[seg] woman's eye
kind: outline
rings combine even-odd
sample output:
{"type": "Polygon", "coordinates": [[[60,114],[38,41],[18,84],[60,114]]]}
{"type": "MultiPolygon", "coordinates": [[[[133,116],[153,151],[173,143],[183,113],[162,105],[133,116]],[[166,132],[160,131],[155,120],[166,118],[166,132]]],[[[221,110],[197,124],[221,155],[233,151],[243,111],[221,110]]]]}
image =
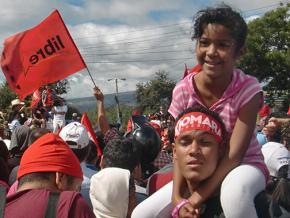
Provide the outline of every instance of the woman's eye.
{"type": "Polygon", "coordinates": [[[217,45],[221,48],[230,48],[232,44],[229,42],[221,42],[217,45]]]}
{"type": "Polygon", "coordinates": [[[205,47],[209,46],[209,42],[205,40],[200,40],[199,42],[200,46],[205,47]]]}

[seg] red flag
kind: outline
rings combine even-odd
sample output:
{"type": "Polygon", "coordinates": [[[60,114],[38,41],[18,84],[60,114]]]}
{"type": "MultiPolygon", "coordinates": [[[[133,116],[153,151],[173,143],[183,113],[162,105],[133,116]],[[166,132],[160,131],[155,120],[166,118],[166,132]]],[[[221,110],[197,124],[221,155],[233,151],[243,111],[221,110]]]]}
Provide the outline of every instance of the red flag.
{"type": "Polygon", "coordinates": [[[197,73],[201,71],[202,69],[201,65],[198,64],[191,69],[188,69],[186,63],[185,65],[185,69],[183,77],[184,78],[188,75],[192,73],[197,73]]]}
{"type": "Polygon", "coordinates": [[[193,67],[193,68],[189,70],[189,74],[193,73],[197,73],[201,71],[202,69],[201,65],[197,64],[197,65],[193,67]]]}
{"type": "Polygon", "coordinates": [[[39,89],[37,90],[33,93],[31,102],[30,107],[33,108],[37,107],[38,104],[41,100],[41,94],[39,90],[39,89]]]}
{"type": "Polygon", "coordinates": [[[261,119],[262,118],[263,118],[269,115],[270,113],[270,106],[266,104],[265,103],[258,113],[261,119]]]}
{"type": "Polygon", "coordinates": [[[185,63],[185,68],[184,72],[183,77],[184,78],[188,75],[189,71],[186,64],[185,63]]]}
{"type": "Polygon", "coordinates": [[[87,113],[84,112],[81,119],[81,123],[85,126],[88,132],[91,139],[95,144],[97,148],[99,158],[102,154],[102,151],[100,147],[95,133],[88,118],[87,113]]]}
{"type": "Polygon", "coordinates": [[[44,107],[53,107],[54,101],[54,93],[52,89],[48,87],[46,87],[42,92],[42,103],[44,107]]]}
{"type": "Polygon", "coordinates": [[[21,100],[43,85],[60,80],[86,67],[84,62],[67,29],[58,11],[56,10],[39,24],[33,28],[17,34],[10,37],[5,40],[1,60],[1,67],[11,89],[19,95],[21,100]]]}

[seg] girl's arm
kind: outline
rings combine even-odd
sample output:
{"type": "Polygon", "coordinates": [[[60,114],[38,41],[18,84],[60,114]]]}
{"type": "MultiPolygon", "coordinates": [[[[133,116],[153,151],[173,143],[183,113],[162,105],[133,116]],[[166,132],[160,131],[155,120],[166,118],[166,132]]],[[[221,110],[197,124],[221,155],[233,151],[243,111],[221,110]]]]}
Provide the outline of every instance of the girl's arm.
{"type": "Polygon", "coordinates": [[[173,189],[172,198],[172,202],[174,205],[175,206],[183,199],[182,197],[183,189],[186,185],[185,179],[184,178],[181,174],[176,163],[173,163],[173,189]]]}
{"type": "Polygon", "coordinates": [[[234,127],[229,143],[229,147],[226,152],[223,158],[219,164],[213,175],[198,188],[192,195],[189,199],[193,206],[198,207],[216,191],[219,187],[225,177],[231,170],[239,165],[242,160],[247,149],[254,131],[256,124],[256,117],[259,110],[262,96],[261,93],[257,93],[251,100],[240,109],[237,120],[234,127]]]}

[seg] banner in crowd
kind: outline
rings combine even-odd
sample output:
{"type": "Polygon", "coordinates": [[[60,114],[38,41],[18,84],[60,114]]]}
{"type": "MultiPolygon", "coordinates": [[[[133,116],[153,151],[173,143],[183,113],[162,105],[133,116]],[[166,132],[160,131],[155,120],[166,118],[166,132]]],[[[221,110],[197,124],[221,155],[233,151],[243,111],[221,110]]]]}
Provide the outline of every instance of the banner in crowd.
{"type": "Polygon", "coordinates": [[[32,108],[36,108],[41,100],[42,100],[41,95],[41,93],[38,88],[36,91],[35,90],[32,96],[30,107],[32,108]]]}
{"type": "Polygon", "coordinates": [[[64,23],[58,11],[56,10],[39,24],[33,28],[17,34],[10,37],[5,40],[1,60],[1,68],[11,89],[17,93],[20,99],[24,99],[28,95],[32,93],[40,87],[47,84],[60,80],[86,67],[86,66],[64,23]]]}
{"type": "Polygon", "coordinates": [[[189,70],[187,66],[185,63],[185,68],[184,72],[183,77],[184,78],[188,75],[192,73],[197,73],[201,71],[202,70],[201,65],[197,64],[197,65],[190,69],[189,70]]]}
{"type": "Polygon", "coordinates": [[[83,124],[86,128],[89,134],[90,139],[94,142],[97,148],[99,158],[100,156],[101,158],[102,152],[102,151],[100,147],[98,142],[97,137],[93,129],[89,119],[86,112],[84,112],[81,119],[81,124],[83,124]]]}

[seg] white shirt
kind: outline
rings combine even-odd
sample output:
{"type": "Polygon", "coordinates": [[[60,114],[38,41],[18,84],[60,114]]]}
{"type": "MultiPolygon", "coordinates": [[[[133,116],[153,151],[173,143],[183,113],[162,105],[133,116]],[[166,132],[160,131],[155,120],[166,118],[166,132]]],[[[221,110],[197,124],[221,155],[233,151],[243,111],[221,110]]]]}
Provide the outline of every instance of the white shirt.
{"type": "Polygon", "coordinates": [[[62,112],[66,113],[68,109],[67,106],[68,105],[64,105],[62,106],[54,106],[53,108],[55,112],[58,112],[54,114],[54,120],[61,120],[61,121],[65,120],[65,114],[57,114],[62,112]]]}

